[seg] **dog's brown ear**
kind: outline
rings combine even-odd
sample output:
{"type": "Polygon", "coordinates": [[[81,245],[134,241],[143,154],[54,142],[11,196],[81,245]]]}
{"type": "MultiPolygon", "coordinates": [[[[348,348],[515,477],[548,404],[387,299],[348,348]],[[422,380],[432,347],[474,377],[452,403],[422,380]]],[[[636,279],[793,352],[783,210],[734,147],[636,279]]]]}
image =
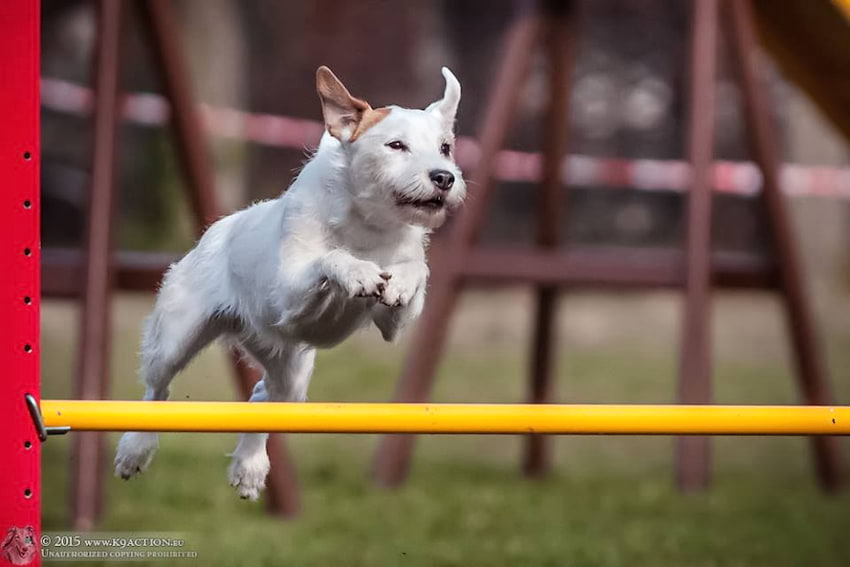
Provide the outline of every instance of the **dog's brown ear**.
{"type": "Polygon", "coordinates": [[[330,134],[341,141],[353,141],[369,127],[375,124],[388,113],[389,109],[381,109],[375,110],[365,101],[353,97],[337,77],[326,66],[322,66],[317,69],[316,80],[316,88],[321,101],[325,125],[330,134]]]}

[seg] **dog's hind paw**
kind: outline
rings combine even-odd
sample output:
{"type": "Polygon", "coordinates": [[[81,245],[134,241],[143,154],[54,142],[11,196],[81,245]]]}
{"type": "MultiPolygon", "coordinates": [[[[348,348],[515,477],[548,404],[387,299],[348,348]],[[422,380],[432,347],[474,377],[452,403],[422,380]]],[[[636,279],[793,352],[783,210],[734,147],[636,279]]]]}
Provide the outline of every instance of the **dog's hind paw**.
{"type": "Polygon", "coordinates": [[[117,452],[114,460],[115,470],[115,475],[127,480],[143,472],[149,465],[158,446],[158,434],[147,432],[130,432],[124,434],[119,441],[117,452]]]}
{"type": "Polygon", "coordinates": [[[236,490],[241,499],[258,500],[261,491],[265,488],[265,480],[270,468],[270,463],[266,452],[260,452],[255,455],[245,458],[235,455],[230,465],[228,473],[229,482],[236,490]]]}

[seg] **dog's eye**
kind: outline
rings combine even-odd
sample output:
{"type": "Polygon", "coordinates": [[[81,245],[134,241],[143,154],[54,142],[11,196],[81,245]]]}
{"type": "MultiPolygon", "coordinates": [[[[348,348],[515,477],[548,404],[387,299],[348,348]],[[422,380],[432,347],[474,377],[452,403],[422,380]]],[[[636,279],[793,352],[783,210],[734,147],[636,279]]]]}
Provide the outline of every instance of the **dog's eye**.
{"type": "Polygon", "coordinates": [[[450,144],[446,143],[443,143],[440,148],[440,153],[444,156],[448,158],[451,152],[451,148],[450,144]]]}
{"type": "Polygon", "coordinates": [[[386,144],[386,146],[394,150],[407,151],[408,147],[402,142],[398,140],[394,140],[386,144]]]}

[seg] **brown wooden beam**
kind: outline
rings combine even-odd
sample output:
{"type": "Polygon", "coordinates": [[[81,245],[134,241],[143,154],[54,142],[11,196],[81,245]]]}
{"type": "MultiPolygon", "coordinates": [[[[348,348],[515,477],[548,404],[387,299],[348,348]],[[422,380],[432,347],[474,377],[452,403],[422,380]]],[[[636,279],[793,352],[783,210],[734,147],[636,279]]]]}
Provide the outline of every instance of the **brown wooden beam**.
{"type": "MultiPolygon", "coordinates": [[[[113,232],[114,197],[119,193],[114,190],[118,120],[122,3],[109,0],[100,0],[98,16],[98,42],[96,54],[94,133],[92,175],[86,220],[87,228],[85,249],[79,261],[80,286],[82,305],[80,324],[78,369],[73,393],[77,399],[102,399],[107,395],[110,342],[110,298],[112,286],[111,248],[113,232]]],[[[96,432],[85,432],[73,438],[70,459],[70,521],[75,530],[91,530],[99,519],[103,506],[103,475],[106,451],[104,435],[96,432]]]]}
{"type": "MultiPolygon", "coordinates": [[[[442,352],[449,321],[458,293],[456,275],[482,224],[492,190],[491,176],[496,157],[504,142],[509,128],[514,118],[518,100],[538,37],[541,23],[537,10],[528,2],[522,2],[520,14],[508,33],[505,52],[482,123],[480,139],[481,156],[469,183],[470,197],[445,242],[433,255],[429,297],[417,328],[394,399],[403,402],[424,401],[428,398],[437,364],[442,352]]],[[[414,439],[413,435],[390,435],[382,438],[375,458],[374,471],[376,482],[385,486],[399,485],[407,475],[414,439]]]]}
{"type": "MultiPolygon", "coordinates": [[[[539,285],[555,285],[566,288],[593,288],[625,290],[641,290],[659,288],[680,288],[684,282],[682,250],[671,249],[634,249],[623,247],[584,247],[561,251],[536,251],[532,249],[495,249],[479,248],[469,254],[458,275],[466,285],[479,286],[528,284],[539,285]]],[[[778,284],[778,270],[773,263],[759,256],[743,253],[713,252],[711,269],[714,285],[728,289],[774,289],[778,284]]],[[[165,270],[181,256],[169,253],[121,251],[113,254],[115,273],[115,287],[123,291],[138,292],[155,292],[165,270]]],[[[42,294],[46,297],[73,298],[79,296],[82,284],[81,255],[76,249],[46,248],[42,252],[42,294]]]]}
{"type": "MultiPolygon", "coordinates": [[[[532,283],[546,285],[557,285],[569,288],[626,289],[681,288],[685,281],[684,256],[681,250],[663,249],[652,250],[615,247],[588,247],[561,251],[536,251],[528,249],[507,249],[490,250],[480,248],[470,253],[464,263],[461,275],[464,280],[474,285],[498,283],[505,285],[532,283]]],[[[714,252],[711,257],[714,285],[730,288],[772,289],[778,284],[776,266],[762,258],[750,254],[714,252]]]]}
{"type": "MultiPolygon", "coordinates": [[[[569,0],[544,2],[545,30],[543,37],[544,52],[548,61],[549,98],[544,120],[542,180],[537,200],[537,222],[535,240],[538,249],[552,250],[558,247],[564,212],[563,162],[567,148],[570,91],[575,43],[575,5],[569,0]]],[[[552,401],[556,360],[555,351],[559,289],[553,285],[538,285],[535,296],[534,320],[531,344],[530,378],[527,399],[528,403],[548,403],[552,401]]],[[[526,438],[522,469],[527,476],[542,476],[551,468],[551,443],[548,436],[532,435],[526,438]]]]}
{"type": "MultiPolygon", "coordinates": [[[[179,35],[172,2],[168,0],[142,0],[139,4],[156,63],[171,110],[171,120],[180,166],[186,182],[198,236],[222,215],[214,188],[214,174],[206,143],[206,139],[190,84],[190,76],[179,42],[179,35]]],[[[272,446],[284,442],[282,436],[273,436],[268,441],[271,469],[267,480],[269,488],[266,501],[270,512],[283,517],[294,517],[300,510],[300,495],[294,475],[294,466],[280,461],[288,455],[284,448],[272,446]]],[[[254,369],[241,364],[237,354],[231,352],[231,362],[240,391],[250,391],[260,374],[254,369]]]]}
{"type": "MultiPolygon", "coordinates": [[[[785,313],[795,357],[796,377],[805,403],[813,405],[831,405],[833,399],[814,320],[813,311],[805,285],[804,266],[796,246],[791,220],[779,182],[780,154],[776,144],[779,137],[769,112],[770,106],[765,86],[759,77],[758,50],[751,2],[743,0],[727,1],[725,5],[731,18],[733,56],[743,93],[744,108],[750,145],[763,176],[762,202],[765,208],[779,270],[785,313]]],[[[843,482],[839,440],[833,437],[814,437],[812,440],[818,477],[825,490],[837,490],[843,482]]]]}
{"type": "MultiPolygon", "coordinates": [[[[171,263],[179,260],[180,256],[174,254],[161,252],[134,252],[122,251],[113,253],[114,279],[115,288],[125,291],[151,292],[156,290],[165,271],[171,263]]],[[[74,298],[79,296],[82,286],[82,253],[76,249],[60,248],[44,248],[42,252],[42,295],[48,297],[74,298]]]]}
{"type": "Polygon", "coordinates": [[[145,29],[147,33],[165,94],[171,108],[170,121],[174,134],[179,166],[185,179],[198,235],[202,234],[205,227],[217,220],[221,215],[214,189],[214,177],[203,128],[192,92],[188,70],[184,60],[172,4],[169,0],[142,0],[139,4],[145,29]]]}
{"type": "MultiPolygon", "coordinates": [[[[692,16],[689,94],[689,135],[688,148],[692,179],[687,201],[687,233],[685,263],[685,287],[684,308],[681,332],[681,353],[679,373],[678,402],[684,404],[707,404],[711,402],[711,321],[710,302],[711,290],[712,160],[714,141],[715,84],[718,26],[718,0],[696,0],[692,5],[692,16]]],[[[702,490],[708,485],[710,476],[710,439],[706,436],[678,437],[676,445],[676,474],[678,487],[686,491],[702,490]]]]}

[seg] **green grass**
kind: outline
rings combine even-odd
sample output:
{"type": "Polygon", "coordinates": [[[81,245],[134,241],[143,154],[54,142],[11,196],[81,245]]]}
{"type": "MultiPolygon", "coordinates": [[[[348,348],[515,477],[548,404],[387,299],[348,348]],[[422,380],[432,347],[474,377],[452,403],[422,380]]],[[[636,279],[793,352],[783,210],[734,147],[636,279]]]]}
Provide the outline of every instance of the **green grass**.
{"type": "MultiPolygon", "coordinates": [[[[682,495],[672,487],[672,439],[657,437],[566,437],[556,439],[554,472],[542,481],[527,481],[518,474],[520,438],[488,436],[421,437],[410,479],[400,490],[376,489],[368,476],[375,436],[309,435],[288,438],[303,491],[303,515],[288,523],[266,515],[262,504],[240,501],[226,484],[225,469],[235,435],[167,434],[151,469],[136,481],[124,482],[108,477],[106,514],[97,529],[105,531],[181,532],[199,559],[175,561],[207,565],[435,565],[456,566],[479,565],[690,565],[850,565],[850,493],[828,496],[816,489],[806,440],[793,438],[724,438],[714,441],[714,485],[704,494],[682,495]]],[[[675,318],[669,318],[671,298],[653,298],[660,318],[647,321],[639,316],[644,304],[613,302],[623,323],[604,327],[598,339],[590,340],[581,332],[591,327],[583,315],[610,309],[610,303],[587,297],[566,302],[572,318],[564,323],[558,386],[559,399],[580,402],[668,402],[675,395],[675,318]],[[656,332],[642,332],[650,324],[656,332]]],[[[527,321],[522,318],[524,297],[513,297],[507,323],[491,314],[506,298],[474,297],[464,303],[434,395],[437,401],[515,401],[522,398],[527,321]]],[[[745,403],[792,402],[796,399],[773,314],[764,315],[766,304],[731,301],[719,304],[716,394],[719,401],[745,403]],[[723,342],[729,333],[747,334],[750,325],[767,344],[723,342]]],[[[385,346],[369,331],[337,349],[320,354],[311,394],[312,400],[385,400],[390,396],[405,346],[385,346]]],[[[47,304],[43,334],[45,397],[68,396],[72,354],[66,330],[73,327],[74,313],[67,305],[47,304]]],[[[118,304],[113,363],[113,398],[137,397],[141,391],[134,378],[138,320],[148,307],[148,299],[125,297],[118,304]]],[[[211,348],[178,379],[172,392],[175,399],[231,399],[233,394],[223,353],[211,348]]],[[[67,438],[52,438],[44,448],[44,530],[67,529],[67,438]]],[[[848,403],[850,334],[839,328],[830,333],[830,359],[842,403],[848,403]]]]}

